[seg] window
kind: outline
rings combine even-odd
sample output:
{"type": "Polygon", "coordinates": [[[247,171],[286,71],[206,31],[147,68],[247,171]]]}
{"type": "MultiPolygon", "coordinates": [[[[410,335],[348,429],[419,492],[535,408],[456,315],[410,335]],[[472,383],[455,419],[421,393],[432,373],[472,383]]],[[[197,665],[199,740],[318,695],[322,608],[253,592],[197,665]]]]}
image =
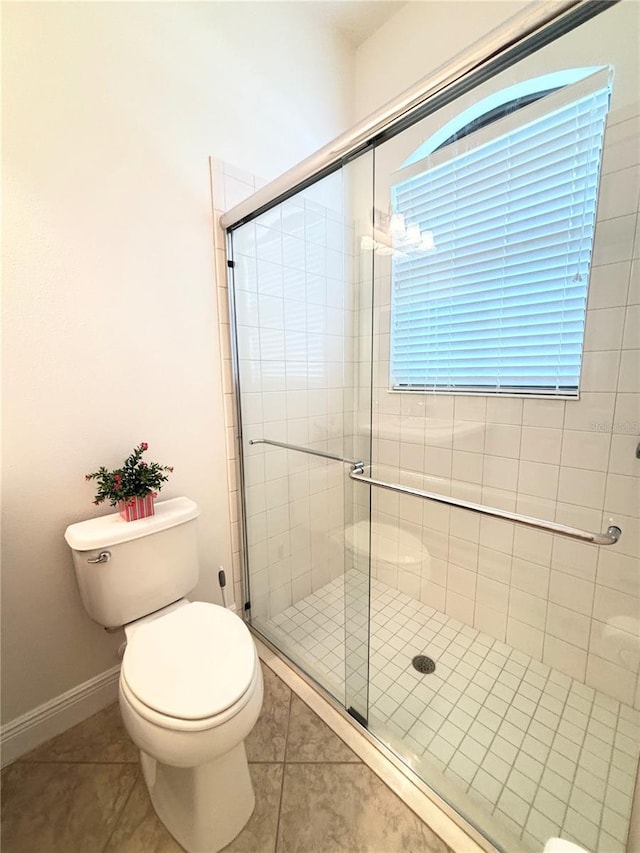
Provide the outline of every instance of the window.
{"type": "Polygon", "coordinates": [[[533,80],[477,104],[425,143],[405,162],[392,189],[392,213],[389,226],[393,247],[391,317],[391,386],[398,390],[431,390],[464,393],[572,396],[578,395],[587,295],[603,138],[611,91],[611,73],[607,68],[576,70],[533,80]]]}

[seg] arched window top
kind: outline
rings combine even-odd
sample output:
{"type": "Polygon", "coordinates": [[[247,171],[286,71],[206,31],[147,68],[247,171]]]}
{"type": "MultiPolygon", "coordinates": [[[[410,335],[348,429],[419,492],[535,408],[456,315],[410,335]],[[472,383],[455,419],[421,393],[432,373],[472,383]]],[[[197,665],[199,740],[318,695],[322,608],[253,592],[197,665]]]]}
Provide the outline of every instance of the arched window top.
{"type": "Polygon", "coordinates": [[[401,168],[413,165],[456,139],[499,119],[508,113],[527,105],[552,92],[578,82],[603,69],[602,65],[560,71],[530,79],[506,88],[475,103],[452,119],[418,147],[402,164],[401,168]]]}

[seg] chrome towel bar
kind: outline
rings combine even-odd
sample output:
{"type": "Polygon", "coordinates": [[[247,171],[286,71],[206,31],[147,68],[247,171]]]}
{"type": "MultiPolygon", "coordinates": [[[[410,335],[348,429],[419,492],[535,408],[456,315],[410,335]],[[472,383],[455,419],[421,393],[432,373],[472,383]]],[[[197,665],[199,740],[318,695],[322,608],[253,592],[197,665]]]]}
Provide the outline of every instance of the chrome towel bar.
{"type": "Polygon", "coordinates": [[[342,457],[325,452],[308,448],[267,439],[252,439],[247,442],[251,445],[264,444],[304,453],[315,456],[327,459],[349,464],[356,468],[360,468],[364,465],[361,461],[346,459],[342,457]]]}
{"type": "Polygon", "coordinates": [[[584,542],[599,545],[612,545],[618,541],[622,532],[618,526],[609,526],[605,533],[594,533],[587,531],[553,522],[511,512],[494,507],[490,507],[397,484],[383,481],[368,477],[364,473],[364,465],[355,463],[349,475],[352,480],[380,488],[425,499],[500,519],[506,520],[540,530],[563,536],[584,542]]]}

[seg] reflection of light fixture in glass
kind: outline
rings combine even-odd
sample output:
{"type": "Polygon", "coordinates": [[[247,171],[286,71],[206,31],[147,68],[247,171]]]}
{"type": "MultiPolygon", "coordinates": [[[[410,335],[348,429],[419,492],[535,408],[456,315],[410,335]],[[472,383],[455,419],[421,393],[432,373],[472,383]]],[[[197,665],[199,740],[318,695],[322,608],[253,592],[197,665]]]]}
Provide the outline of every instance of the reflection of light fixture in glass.
{"type": "Polygon", "coordinates": [[[422,252],[428,252],[435,251],[436,246],[434,241],[433,232],[428,230],[423,232],[422,231],[420,244],[417,249],[422,252]]]}
{"type": "Polygon", "coordinates": [[[362,248],[375,251],[377,254],[386,255],[392,254],[400,257],[417,252],[425,253],[435,251],[436,247],[433,232],[429,230],[422,231],[418,223],[407,223],[403,214],[398,212],[386,213],[378,209],[374,209],[373,224],[373,235],[362,240],[362,248]]]}
{"type": "Polygon", "coordinates": [[[412,223],[407,226],[406,230],[406,234],[404,236],[404,242],[405,242],[412,246],[418,246],[421,241],[421,234],[419,225],[416,223],[412,223]]]}
{"type": "Polygon", "coordinates": [[[390,255],[394,254],[394,250],[391,245],[379,242],[368,235],[363,235],[361,238],[361,251],[373,251],[377,254],[382,255],[390,255]]]}
{"type": "Polygon", "coordinates": [[[401,237],[405,232],[405,223],[404,216],[399,213],[393,213],[389,219],[389,232],[392,236],[397,237],[395,236],[401,237]]]}

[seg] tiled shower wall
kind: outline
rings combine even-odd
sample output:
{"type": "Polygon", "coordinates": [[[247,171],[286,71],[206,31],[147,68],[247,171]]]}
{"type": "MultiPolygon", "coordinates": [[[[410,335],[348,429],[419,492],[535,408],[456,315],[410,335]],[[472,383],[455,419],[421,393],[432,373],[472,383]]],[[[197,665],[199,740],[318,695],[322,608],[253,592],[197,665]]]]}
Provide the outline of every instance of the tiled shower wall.
{"type": "MultiPolygon", "coordinates": [[[[342,212],[343,190],[340,175],[324,181],[313,190],[280,205],[234,233],[234,269],[245,460],[248,555],[251,567],[252,614],[268,619],[344,572],[344,468],[339,464],[265,445],[248,446],[248,440],[263,438],[343,455],[344,417],[349,415],[351,376],[350,334],[355,322],[345,282],[350,266],[350,240],[342,212]]],[[[240,539],[235,424],[224,235],[216,222],[217,277],[221,319],[225,325],[222,339],[234,561],[234,586],[237,605],[241,602],[240,539]]],[[[255,190],[256,180],[235,169],[213,162],[213,193],[216,216],[255,190]]]]}
{"type": "Polygon", "coordinates": [[[639,543],[640,461],[634,457],[640,431],[640,231],[638,209],[640,190],[640,117],[619,111],[610,115],[606,137],[588,306],[580,401],[389,392],[389,259],[375,257],[376,309],[374,432],[373,456],[375,476],[598,532],[615,522],[624,532],[614,547],[595,547],[430,502],[377,490],[374,495],[373,570],[379,579],[620,700],[640,707],[640,576],[638,570],[639,543]]]}

